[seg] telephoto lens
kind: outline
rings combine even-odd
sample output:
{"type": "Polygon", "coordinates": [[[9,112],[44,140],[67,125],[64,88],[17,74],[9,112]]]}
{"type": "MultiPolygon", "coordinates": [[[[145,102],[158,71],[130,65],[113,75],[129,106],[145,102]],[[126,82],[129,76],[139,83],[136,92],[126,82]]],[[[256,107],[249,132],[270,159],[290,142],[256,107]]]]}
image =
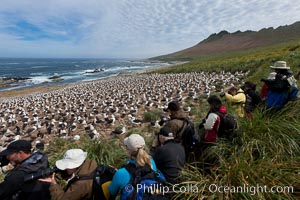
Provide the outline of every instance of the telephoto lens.
{"type": "Polygon", "coordinates": [[[48,168],[44,170],[39,171],[34,173],[29,174],[25,176],[24,177],[24,182],[26,182],[36,180],[38,179],[47,177],[56,172],[60,170],[56,167],[52,167],[54,168],[48,168]]]}

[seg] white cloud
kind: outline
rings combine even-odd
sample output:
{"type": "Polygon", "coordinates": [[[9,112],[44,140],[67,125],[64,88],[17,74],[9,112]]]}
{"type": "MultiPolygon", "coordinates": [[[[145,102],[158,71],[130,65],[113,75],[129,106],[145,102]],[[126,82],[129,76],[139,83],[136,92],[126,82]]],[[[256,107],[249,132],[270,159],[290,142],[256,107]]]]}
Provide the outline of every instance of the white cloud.
{"type": "Polygon", "coordinates": [[[189,47],[201,41],[213,33],[225,30],[230,32],[250,30],[259,30],[266,27],[290,24],[299,20],[300,0],[287,0],[279,2],[275,0],[262,1],[258,0],[217,0],[213,1],[205,0],[113,0],[50,0],[46,1],[34,0],[18,1],[2,0],[0,7],[0,55],[12,57],[17,56],[66,57],[129,57],[133,58],[154,56],[169,53],[189,47]],[[24,21],[37,30],[26,28],[20,26],[24,21]],[[33,33],[33,38],[28,37],[33,33]],[[24,40],[27,37],[31,39],[24,40]]]}

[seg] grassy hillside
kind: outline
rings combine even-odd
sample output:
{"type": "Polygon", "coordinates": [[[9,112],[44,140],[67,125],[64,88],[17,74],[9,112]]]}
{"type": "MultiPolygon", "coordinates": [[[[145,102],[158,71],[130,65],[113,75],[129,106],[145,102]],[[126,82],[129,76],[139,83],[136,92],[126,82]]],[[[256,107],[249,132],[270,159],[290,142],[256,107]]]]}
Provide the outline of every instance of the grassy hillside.
{"type": "MultiPolygon", "coordinates": [[[[182,177],[187,180],[177,187],[189,188],[190,187],[197,188],[197,192],[192,190],[178,193],[175,197],[177,199],[283,199],[296,199],[297,193],[300,189],[300,122],[300,116],[298,112],[300,109],[300,101],[290,102],[282,111],[275,113],[267,113],[257,110],[252,119],[239,119],[239,128],[236,133],[236,137],[231,141],[221,141],[216,145],[208,149],[202,155],[197,150],[189,165],[188,163],[182,173],[182,177]],[[215,192],[214,188],[216,185],[229,188],[240,187],[240,192],[215,192]],[[248,189],[242,192],[241,186],[248,189]],[[208,164],[206,160],[215,160],[208,164]],[[277,188],[278,192],[270,192],[277,188]]],[[[64,151],[70,148],[82,148],[87,151],[90,158],[95,159],[99,163],[109,164],[116,167],[120,167],[126,160],[125,150],[122,145],[123,138],[133,133],[137,133],[143,135],[146,139],[149,146],[153,138],[154,133],[157,129],[146,127],[131,129],[126,135],[119,137],[115,137],[97,142],[88,140],[84,138],[76,142],[72,142],[60,139],[51,144],[51,148],[48,149],[51,164],[54,165],[55,160],[62,157],[64,151]]],[[[193,112],[201,118],[204,117],[203,111],[208,109],[202,104],[193,112]]],[[[196,120],[194,124],[198,125],[200,120],[196,120]]],[[[151,112],[155,116],[156,111],[151,112]]]]}
{"type": "MultiPolygon", "coordinates": [[[[300,191],[300,117],[299,113],[300,107],[300,101],[289,102],[283,110],[277,113],[266,113],[260,109],[256,111],[252,119],[239,119],[239,128],[233,141],[222,141],[210,148],[203,154],[196,152],[194,158],[183,170],[182,175],[187,181],[180,184],[185,188],[189,185],[196,187],[197,191],[191,190],[180,192],[176,195],[177,199],[290,199],[297,199],[300,191]],[[233,187],[243,187],[249,190],[244,191],[213,192],[215,185],[233,189],[233,187]],[[214,162],[207,168],[207,157],[214,162]],[[277,187],[278,192],[272,192],[273,187],[277,187]],[[259,188],[267,188],[265,190],[259,188]]],[[[154,73],[177,73],[199,71],[219,71],[223,70],[236,71],[250,71],[248,79],[260,85],[260,79],[272,71],[269,67],[277,60],[286,60],[294,72],[300,72],[300,40],[266,48],[236,53],[231,53],[205,57],[194,57],[192,61],[188,63],[158,70],[154,73]]],[[[98,142],[89,140],[84,137],[79,141],[74,142],[58,139],[50,145],[47,151],[52,167],[58,158],[62,157],[63,153],[70,148],[81,148],[88,152],[89,158],[96,159],[98,163],[107,164],[120,167],[126,159],[125,151],[122,145],[123,138],[133,133],[144,135],[149,145],[152,140],[154,133],[159,129],[148,126],[136,128],[131,128],[126,135],[104,139],[98,142]]],[[[208,109],[206,99],[201,99],[197,102],[192,104],[192,117],[196,127],[205,115],[208,109]]],[[[144,117],[146,121],[157,119],[161,113],[155,110],[144,113],[144,117]]]]}
{"type": "Polygon", "coordinates": [[[239,52],[252,49],[265,47],[295,40],[300,39],[300,34],[299,36],[300,28],[300,22],[296,22],[293,24],[279,27],[275,29],[271,27],[262,29],[259,31],[251,31],[249,30],[244,32],[238,31],[231,33],[224,30],[216,34],[217,33],[212,34],[207,38],[194,46],[177,52],[159,57],[154,59],[166,59],[178,58],[186,60],[189,59],[189,60],[200,55],[205,56],[214,55],[222,53],[235,52],[239,52]]]}
{"type": "MultiPolygon", "coordinates": [[[[178,193],[174,198],[181,199],[296,199],[300,189],[300,117],[299,113],[300,107],[300,101],[291,102],[281,111],[277,113],[266,113],[260,109],[256,111],[252,119],[239,119],[239,128],[233,141],[222,141],[207,150],[202,155],[197,151],[191,161],[183,170],[182,175],[187,181],[182,183],[179,187],[187,188],[193,186],[197,191],[190,190],[178,193]],[[227,187],[232,190],[225,192],[214,192],[215,186],[227,187]],[[209,165],[206,160],[210,160],[209,165]],[[238,191],[233,190],[236,187],[238,191]]],[[[222,70],[239,71],[250,71],[248,80],[252,80],[260,86],[260,78],[265,77],[272,71],[269,67],[277,60],[286,60],[295,72],[300,71],[300,41],[296,41],[262,49],[236,53],[225,54],[195,59],[187,64],[161,69],[154,72],[163,73],[177,73],[197,71],[218,71],[222,70]]],[[[138,128],[130,129],[128,133],[120,138],[116,137],[107,140],[103,140],[98,143],[84,140],[66,145],[55,143],[49,151],[52,164],[57,157],[62,155],[62,151],[72,146],[80,146],[88,151],[91,158],[95,158],[98,162],[120,167],[126,158],[122,144],[123,138],[132,133],[138,133],[144,135],[149,145],[153,137],[154,133],[157,129],[146,126],[138,128]],[[59,145],[60,151],[54,151],[59,145]]],[[[208,108],[205,99],[200,99],[193,107],[192,117],[196,126],[205,115],[208,108]]],[[[156,119],[161,113],[155,110],[144,114],[145,120],[156,119]]]]}
{"type": "MultiPolygon", "coordinates": [[[[233,53],[224,53],[216,55],[201,57],[203,56],[193,57],[188,58],[192,61],[185,64],[173,66],[173,67],[159,69],[154,71],[154,73],[178,73],[189,72],[212,71],[219,71],[223,70],[228,71],[250,71],[248,79],[258,83],[261,78],[266,76],[273,70],[268,67],[278,60],[285,60],[294,72],[296,75],[300,70],[300,40],[296,40],[291,42],[274,45],[269,47],[233,53]]],[[[173,57],[172,60],[177,59],[181,60],[181,57],[173,57]]],[[[168,58],[165,60],[169,60],[168,58]]]]}

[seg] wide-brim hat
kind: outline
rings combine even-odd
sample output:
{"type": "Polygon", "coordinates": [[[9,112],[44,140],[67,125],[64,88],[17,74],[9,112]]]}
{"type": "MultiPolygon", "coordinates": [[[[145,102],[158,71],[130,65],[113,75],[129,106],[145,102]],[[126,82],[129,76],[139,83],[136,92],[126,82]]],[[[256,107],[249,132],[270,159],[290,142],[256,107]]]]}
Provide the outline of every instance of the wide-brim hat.
{"type": "Polygon", "coordinates": [[[276,61],[274,65],[275,66],[270,66],[271,68],[276,69],[290,69],[290,67],[286,65],[288,64],[284,61],[276,61]]]}
{"type": "Polygon", "coordinates": [[[78,149],[71,149],[65,152],[63,159],[56,161],[56,167],[61,170],[72,169],[74,169],[80,166],[85,160],[87,156],[87,152],[82,151],[84,150],[78,149]]]}

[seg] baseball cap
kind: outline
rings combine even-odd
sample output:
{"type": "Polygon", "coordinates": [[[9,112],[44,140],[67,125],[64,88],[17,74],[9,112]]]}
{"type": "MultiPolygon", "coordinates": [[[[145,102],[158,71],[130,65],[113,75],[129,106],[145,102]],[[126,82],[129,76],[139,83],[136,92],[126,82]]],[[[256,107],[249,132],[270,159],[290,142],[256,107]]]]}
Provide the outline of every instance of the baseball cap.
{"type": "Polygon", "coordinates": [[[141,135],[137,134],[131,134],[130,136],[125,138],[124,140],[124,144],[128,149],[132,151],[136,151],[140,148],[143,148],[145,145],[145,141],[143,137],[141,135]]]}
{"type": "Polygon", "coordinates": [[[30,142],[25,140],[18,140],[16,141],[15,141],[9,144],[6,149],[1,152],[0,155],[1,156],[7,156],[7,155],[21,151],[28,153],[30,153],[32,147],[30,142]]]}
{"type": "Polygon", "coordinates": [[[167,126],[165,126],[161,128],[159,132],[159,136],[160,135],[167,137],[174,137],[173,132],[171,128],[167,126]]]}

